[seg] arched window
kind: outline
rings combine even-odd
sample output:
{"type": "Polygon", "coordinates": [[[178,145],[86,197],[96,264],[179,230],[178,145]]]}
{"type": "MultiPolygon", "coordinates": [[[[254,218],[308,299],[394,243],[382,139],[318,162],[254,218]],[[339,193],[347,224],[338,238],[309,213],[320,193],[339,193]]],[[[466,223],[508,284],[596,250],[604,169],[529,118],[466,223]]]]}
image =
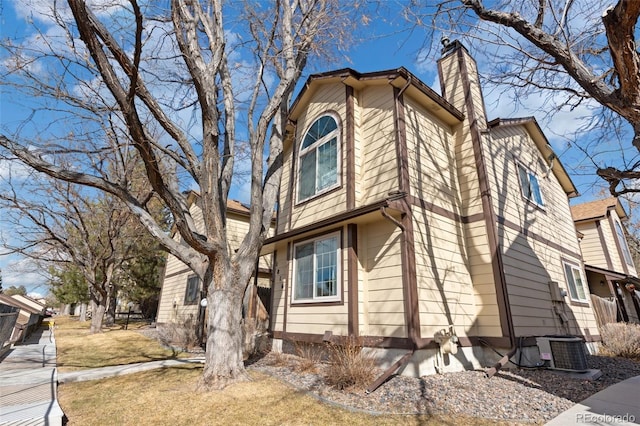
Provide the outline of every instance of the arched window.
{"type": "Polygon", "coordinates": [[[339,184],[338,174],[339,130],[336,119],[329,115],[324,115],[315,121],[304,136],[300,149],[299,158],[298,201],[302,201],[335,187],[339,184]]]}

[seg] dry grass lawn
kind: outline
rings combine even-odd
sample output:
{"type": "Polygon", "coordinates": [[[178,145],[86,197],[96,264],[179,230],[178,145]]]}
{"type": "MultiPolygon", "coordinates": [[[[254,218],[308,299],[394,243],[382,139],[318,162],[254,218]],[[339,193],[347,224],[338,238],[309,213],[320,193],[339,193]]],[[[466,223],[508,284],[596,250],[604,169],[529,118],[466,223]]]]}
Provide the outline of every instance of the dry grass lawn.
{"type": "Polygon", "coordinates": [[[129,324],[129,330],[125,330],[119,324],[111,328],[105,328],[102,333],[91,335],[89,331],[89,322],[81,323],[76,318],[70,317],[55,317],[55,335],[57,350],[57,362],[60,372],[108,366],[167,359],[186,356],[182,354],[176,354],[164,348],[156,341],[143,336],[134,330],[143,325],[139,323],[129,324]]]}
{"type": "MultiPolygon", "coordinates": [[[[59,402],[67,418],[69,426],[80,425],[155,425],[326,425],[347,424],[351,426],[364,425],[464,425],[509,424],[471,418],[388,415],[378,416],[352,411],[320,401],[273,378],[250,370],[252,381],[232,385],[221,391],[202,392],[195,389],[202,370],[202,365],[189,366],[161,369],[95,381],[62,384],[58,388],[59,402]]],[[[173,354],[161,347],[158,343],[135,332],[115,327],[97,335],[89,335],[88,326],[67,318],[56,318],[56,340],[59,366],[66,370],[88,368],[170,358],[173,354]]]]}
{"type": "Polygon", "coordinates": [[[374,425],[471,425],[500,424],[479,419],[392,415],[376,416],[349,410],[322,402],[313,397],[292,388],[271,377],[255,372],[250,372],[253,381],[232,385],[222,391],[200,392],[195,390],[202,367],[191,366],[182,368],[171,368],[112,378],[99,381],[64,384],[59,387],[59,401],[69,420],[68,426],[81,425],[239,425],[374,425]]]}

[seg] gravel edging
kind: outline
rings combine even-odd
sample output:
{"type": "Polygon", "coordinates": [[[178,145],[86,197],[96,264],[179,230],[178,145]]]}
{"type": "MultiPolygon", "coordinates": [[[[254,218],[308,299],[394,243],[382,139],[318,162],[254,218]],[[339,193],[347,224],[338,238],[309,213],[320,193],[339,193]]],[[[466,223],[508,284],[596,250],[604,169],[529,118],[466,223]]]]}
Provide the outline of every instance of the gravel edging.
{"type": "Polygon", "coordinates": [[[489,380],[482,371],[467,371],[415,378],[395,375],[370,395],[361,390],[338,390],[325,384],[322,371],[324,367],[321,363],[315,372],[300,372],[298,356],[269,354],[249,364],[248,368],[265,373],[313,395],[322,401],[349,409],[375,414],[413,414],[462,416],[523,423],[545,423],[579,402],[611,385],[640,374],[640,362],[627,359],[596,356],[588,356],[589,368],[601,369],[603,375],[597,380],[573,379],[564,374],[544,369],[529,370],[523,369],[503,370],[489,380]]]}

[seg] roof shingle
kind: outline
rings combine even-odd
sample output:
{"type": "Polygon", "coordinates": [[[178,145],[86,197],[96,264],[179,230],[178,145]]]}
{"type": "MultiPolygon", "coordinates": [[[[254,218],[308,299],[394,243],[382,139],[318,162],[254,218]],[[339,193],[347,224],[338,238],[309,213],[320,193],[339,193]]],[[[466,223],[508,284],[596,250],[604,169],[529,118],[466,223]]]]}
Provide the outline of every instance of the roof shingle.
{"type": "Polygon", "coordinates": [[[574,222],[606,217],[608,211],[614,208],[618,210],[618,214],[622,218],[626,217],[624,210],[616,197],[610,197],[605,199],[588,202],[576,205],[571,207],[571,211],[574,222]]]}

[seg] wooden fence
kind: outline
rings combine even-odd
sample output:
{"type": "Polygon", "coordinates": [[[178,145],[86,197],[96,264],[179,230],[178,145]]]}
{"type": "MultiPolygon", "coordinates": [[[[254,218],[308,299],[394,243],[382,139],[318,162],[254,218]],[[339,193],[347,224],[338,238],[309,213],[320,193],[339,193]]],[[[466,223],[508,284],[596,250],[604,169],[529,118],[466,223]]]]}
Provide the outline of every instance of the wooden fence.
{"type": "Polygon", "coordinates": [[[605,299],[591,293],[591,298],[593,309],[594,310],[599,330],[603,325],[609,323],[617,323],[617,305],[615,300],[609,300],[605,299]]]}
{"type": "Polygon", "coordinates": [[[0,312],[0,350],[5,346],[5,344],[9,343],[16,323],[19,313],[16,307],[15,311],[9,312],[0,312]]]}

